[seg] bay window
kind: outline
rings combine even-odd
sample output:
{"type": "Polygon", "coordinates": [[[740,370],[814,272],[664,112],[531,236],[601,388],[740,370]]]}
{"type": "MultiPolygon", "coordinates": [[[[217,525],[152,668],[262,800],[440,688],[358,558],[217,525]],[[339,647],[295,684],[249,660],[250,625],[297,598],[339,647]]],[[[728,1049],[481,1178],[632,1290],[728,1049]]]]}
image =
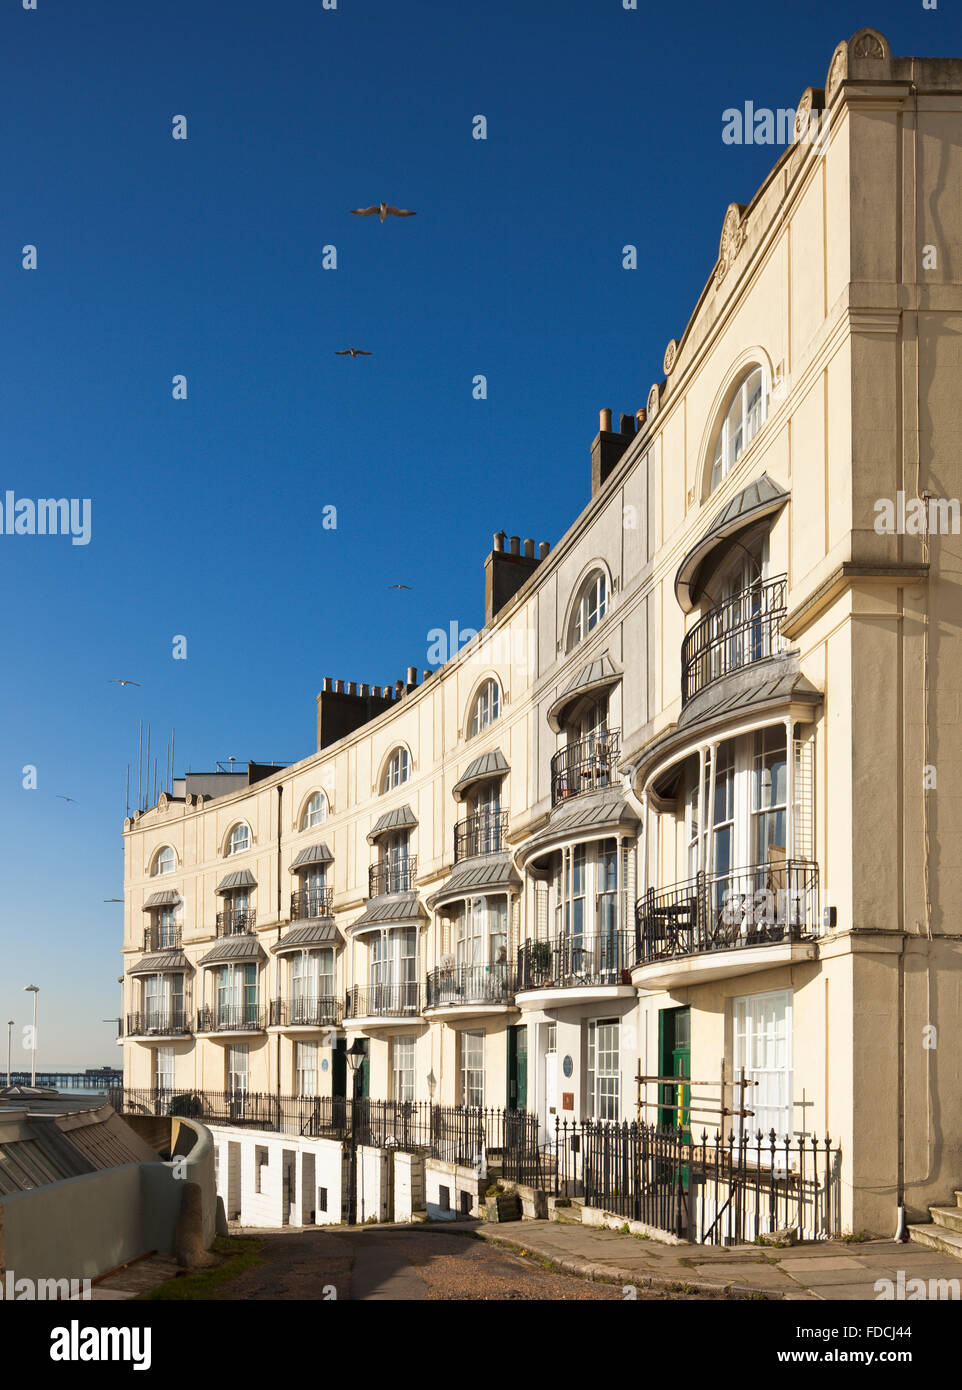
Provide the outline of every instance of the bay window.
{"type": "Polygon", "coordinates": [[[766,1141],[772,1130],[780,1141],[792,1134],[792,991],[785,990],[736,998],[733,1002],[733,1055],[734,1081],[740,1081],[743,1070],[745,1081],[756,1083],[746,1089],[746,1107],[755,1113],[745,1121],[745,1129],[753,1140],[759,1129],[766,1141]]]}

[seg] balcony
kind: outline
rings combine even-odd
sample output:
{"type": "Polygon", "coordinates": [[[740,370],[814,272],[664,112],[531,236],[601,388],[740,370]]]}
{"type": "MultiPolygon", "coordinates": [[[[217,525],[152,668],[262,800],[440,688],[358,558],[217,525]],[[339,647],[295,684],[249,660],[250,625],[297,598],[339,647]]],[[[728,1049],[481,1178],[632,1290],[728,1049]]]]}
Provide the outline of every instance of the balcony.
{"type": "Polygon", "coordinates": [[[781,575],[766,582],[751,586],[748,590],[709,610],[688,634],[683,644],[681,685],[683,706],[704,688],[720,678],[777,654],[781,648],[780,627],[786,611],[786,575],[781,575]]]}
{"type": "Polygon", "coordinates": [[[126,1018],[126,1037],[173,1037],[190,1036],[192,1032],[192,1025],[189,1011],[183,1007],[173,1007],[159,1010],[150,1010],[129,1014],[126,1018]]]}
{"type": "Polygon", "coordinates": [[[555,754],[551,761],[551,784],[552,806],[573,797],[611,786],[614,779],[614,771],[620,751],[620,730],[604,730],[572,742],[555,754]]]}
{"type": "Polygon", "coordinates": [[[255,930],[256,922],[256,911],[248,909],[233,909],[216,914],[216,936],[221,937],[242,934],[250,934],[255,930]]]}
{"type": "Polygon", "coordinates": [[[637,962],[632,975],[636,986],[662,987],[748,973],[816,957],[815,941],[820,934],[818,868],[813,862],[794,860],[777,860],[710,876],[702,875],[660,890],[651,889],[636,905],[637,962]]]}
{"type": "Polygon", "coordinates": [[[410,856],[405,859],[397,861],[383,861],[369,867],[369,897],[374,898],[389,894],[414,892],[417,870],[417,856],[410,856]]]}
{"type": "Polygon", "coordinates": [[[454,863],[473,857],[499,853],[505,849],[508,814],[505,810],[483,810],[457,823],[455,828],[454,863]]]}
{"type": "Polygon", "coordinates": [[[356,1022],[360,1020],[403,1020],[418,1021],[421,1004],[421,993],[418,981],[404,981],[397,983],[385,983],[365,989],[355,986],[348,991],[345,1002],[344,1019],[356,1022]]]}
{"type": "Polygon", "coordinates": [[[182,927],[178,925],[167,925],[156,923],[145,928],[143,949],[145,953],[161,952],[167,950],[182,950],[182,927]]]}
{"type": "Polygon", "coordinates": [[[498,962],[488,965],[465,965],[435,969],[428,974],[426,984],[426,1009],[435,1010],[441,1015],[464,1017],[502,1011],[510,1006],[513,990],[509,971],[506,962],[498,962]]]}
{"type": "Polygon", "coordinates": [[[202,1034],[247,1033],[263,1031],[265,1024],[264,1016],[256,1004],[206,1006],[198,1010],[196,1032],[202,1034]]]}
{"type": "Polygon", "coordinates": [[[319,889],[300,891],[292,893],[290,903],[290,917],[292,921],[299,920],[303,921],[332,917],[333,888],[326,887],[319,889]]]}
{"type": "Polygon", "coordinates": [[[604,991],[623,988],[632,994],[630,970],[634,954],[634,935],[631,931],[612,929],[598,934],[580,934],[546,940],[526,940],[519,949],[516,982],[516,992],[558,993],[561,997],[557,1002],[576,1002],[576,997],[586,999],[605,997],[604,991]]]}
{"type": "Polygon", "coordinates": [[[340,1024],[342,1017],[342,1003],[334,994],[271,1000],[270,1005],[269,1027],[286,1029],[309,1028],[315,1029],[333,1027],[340,1024]]]}

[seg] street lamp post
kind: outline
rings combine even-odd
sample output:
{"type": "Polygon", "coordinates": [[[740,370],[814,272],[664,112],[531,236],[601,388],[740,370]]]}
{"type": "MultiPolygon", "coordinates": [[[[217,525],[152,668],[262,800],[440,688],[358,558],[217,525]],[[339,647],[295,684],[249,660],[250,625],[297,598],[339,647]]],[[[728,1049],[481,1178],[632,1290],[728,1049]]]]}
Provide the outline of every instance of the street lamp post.
{"type": "Polygon", "coordinates": [[[36,1087],[37,1030],[38,1026],[38,1005],[39,987],[35,985],[24,986],[24,991],[33,993],[34,998],[33,1009],[32,1054],[31,1086],[36,1087]]]}
{"type": "Polygon", "coordinates": [[[357,1223],[357,1174],[358,1096],[360,1072],[361,1065],[366,1055],[365,1045],[361,1038],[357,1037],[345,1054],[351,1069],[352,1080],[351,1129],[351,1150],[348,1219],[349,1226],[357,1223]]]}

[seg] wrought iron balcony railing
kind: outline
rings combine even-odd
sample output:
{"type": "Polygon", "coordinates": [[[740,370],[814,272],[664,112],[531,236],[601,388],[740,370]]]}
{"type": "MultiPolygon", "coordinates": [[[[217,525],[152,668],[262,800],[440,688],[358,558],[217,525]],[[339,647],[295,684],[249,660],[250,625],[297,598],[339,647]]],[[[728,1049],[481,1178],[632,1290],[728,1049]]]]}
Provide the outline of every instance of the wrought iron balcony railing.
{"type": "Polygon", "coordinates": [[[225,1031],[262,1031],[265,1025],[264,1015],[256,1004],[206,1006],[197,1011],[197,1033],[209,1033],[225,1031]]]}
{"type": "Polygon", "coordinates": [[[421,1005],[421,993],[418,981],[403,981],[398,983],[389,983],[372,986],[366,989],[355,986],[348,991],[345,1004],[345,1018],[380,1017],[415,1017],[419,1014],[421,1005]]]}
{"type": "Polygon", "coordinates": [[[154,923],[145,927],[143,948],[145,952],[157,952],[167,950],[178,950],[182,948],[182,929],[181,925],[154,923]]]}
{"type": "Polygon", "coordinates": [[[333,888],[325,887],[320,889],[302,890],[292,893],[290,911],[291,920],[310,920],[332,916],[333,888]]]}
{"type": "Polygon", "coordinates": [[[507,810],[483,810],[459,822],[455,828],[454,857],[455,863],[472,857],[498,853],[504,850],[508,816],[507,810]]]}
{"type": "Polygon", "coordinates": [[[612,929],[598,934],[578,934],[544,940],[526,940],[518,950],[516,985],[517,991],[542,988],[566,988],[630,984],[630,968],[633,958],[634,934],[627,930],[612,929]]]}
{"type": "Polygon", "coordinates": [[[158,1035],[165,1036],[190,1035],[192,1031],[192,1022],[190,1011],[185,1007],[173,1007],[159,1010],[149,1010],[128,1014],[126,1019],[127,1025],[126,1032],[128,1037],[158,1035]]]}
{"type": "Polygon", "coordinates": [[[715,680],[775,654],[780,650],[780,628],[786,609],[786,576],[782,575],[763,583],[754,584],[743,592],[711,609],[686,636],[682,649],[681,687],[683,705],[715,680]]]}
{"type": "Polygon", "coordinates": [[[447,1005],[463,1005],[479,1003],[504,1004],[513,996],[512,982],[506,962],[497,962],[487,965],[461,965],[448,969],[438,968],[428,973],[426,984],[426,1008],[432,1008],[447,1005]]]}
{"type": "Polygon", "coordinates": [[[620,747],[620,729],[601,731],[571,742],[551,758],[551,784],[553,805],[570,798],[612,785],[620,747]]]}
{"type": "Polygon", "coordinates": [[[369,897],[374,898],[382,895],[414,891],[417,871],[417,856],[409,856],[405,859],[396,861],[382,861],[369,867],[369,897]]]}
{"type": "Polygon", "coordinates": [[[321,1028],[338,1025],[341,1021],[343,1008],[341,1000],[333,994],[308,997],[300,997],[271,1000],[270,1005],[270,1025],[284,1027],[312,1027],[321,1028]]]}
{"type": "Polygon", "coordinates": [[[216,914],[216,933],[217,937],[239,934],[248,934],[254,931],[256,924],[256,912],[251,909],[232,909],[216,914]]]}
{"type": "Polygon", "coordinates": [[[702,875],[657,891],[652,887],[636,906],[636,946],[638,963],[643,964],[708,952],[814,938],[820,934],[818,870],[814,863],[797,860],[777,860],[709,876],[702,875]]]}

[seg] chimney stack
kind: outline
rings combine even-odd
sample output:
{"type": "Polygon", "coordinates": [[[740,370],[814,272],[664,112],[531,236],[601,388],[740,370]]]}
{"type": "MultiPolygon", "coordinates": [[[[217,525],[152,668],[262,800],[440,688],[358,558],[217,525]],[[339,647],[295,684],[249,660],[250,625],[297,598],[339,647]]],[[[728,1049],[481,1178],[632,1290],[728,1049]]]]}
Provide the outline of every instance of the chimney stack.
{"type": "Polygon", "coordinates": [[[591,446],[591,492],[592,498],[599,491],[615,468],[635,434],[635,417],[624,414],[620,415],[620,429],[616,434],[612,429],[612,411],[606,408],[600,411],[600,430],[591,446]]]}
{"type": "Polygon", "coordinates": [[[485,624],[489,623],[522,586],[550,551],[550,543],[541,542],[535,555],[535,541],[531,538],[526,538],[523,543],[523,554],[521,538],[517,536],[510,537],[508,551],[504,547],[506,533],[502,531],[494,534],[494,548],[485,561],[485,624]]]}

